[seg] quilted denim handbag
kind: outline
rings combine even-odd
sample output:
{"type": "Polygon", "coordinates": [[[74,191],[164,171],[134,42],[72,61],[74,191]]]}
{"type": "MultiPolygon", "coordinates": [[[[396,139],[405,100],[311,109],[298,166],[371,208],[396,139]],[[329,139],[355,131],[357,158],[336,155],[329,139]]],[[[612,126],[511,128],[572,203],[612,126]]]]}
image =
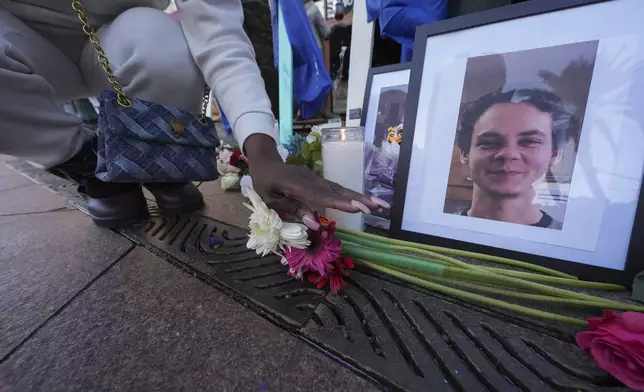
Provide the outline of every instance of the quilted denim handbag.
{"type": "Polygon", "coordinates": [[[104,91],[100,97],[96,177],[104,182],[133,182],[137,183],[164,182],[210,181],[218,178],[216,148],[220,145],[213,121],[205,114],[210,98],[210,89],[205,87],[201,117],[197,117],[191,113],[172,107],[138,99],[131,99],[127,97],[113,74],[107,58],[93,27],[89,24],[80,0],[72,0],[72,5],[83,25],[83,29],[98,53],[98,58],[115,90],[104,91]]]}

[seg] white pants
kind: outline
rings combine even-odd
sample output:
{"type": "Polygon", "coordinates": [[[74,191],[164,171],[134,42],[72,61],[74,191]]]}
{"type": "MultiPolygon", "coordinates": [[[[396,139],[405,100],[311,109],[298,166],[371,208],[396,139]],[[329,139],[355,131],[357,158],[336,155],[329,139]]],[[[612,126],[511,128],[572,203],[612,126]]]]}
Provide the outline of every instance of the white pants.
{"type": "MultiPolygon", "coordinates": [[[[77,34],[49,32],[41,26],[30,26],[0,7],[0,153],[23,158],[48,168],[68,160],[78,152],[85,141],[92,137],[92,132],[85,128],[77,117],[64,111],[63,104],[75,99],[100,95],[101,90],[112,89],[93,49],[79,26],[77,34]]],[[[159,10],[144,8],[134,8],[123,12],[111,24],[100,27],[98,34],[114,73],[127,95],[199,113],[205,84],[204,78],[193,60],[179,23],[169,15],[159,10]]]]}

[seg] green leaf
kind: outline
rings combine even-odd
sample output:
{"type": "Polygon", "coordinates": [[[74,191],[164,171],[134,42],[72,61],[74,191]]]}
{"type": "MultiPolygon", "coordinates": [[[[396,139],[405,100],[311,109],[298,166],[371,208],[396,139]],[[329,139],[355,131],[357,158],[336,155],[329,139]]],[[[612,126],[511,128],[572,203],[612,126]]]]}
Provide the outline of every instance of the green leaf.
{"type": "Polygon", "coordinates": [[[321,151],[315,151],[311,153],[311,160],[315,162],[318,161],[322,161],[322,155],[321,151]]]}
{"type": "Polygon", "coordinates": [[[315,151],[321,151],[321,139],[316,134],[316,140],[312,143],[311,144],[312,149],[315,151]]]}
{"type": "Polygon", "coordinates": [[[288,164],[294,165],[301,166],[305,165],[305,163],[301,156],[297,155],[299,156],[291,156],[287,157],[286,162],[288,164]]]}
{"type": "Polygon", "coordinates": [[[304,143],[301,149],[300,153],[303,159],[306,160],[310,159],[311,155],[311,153],[310,148],[308,143],[304,143]]]}

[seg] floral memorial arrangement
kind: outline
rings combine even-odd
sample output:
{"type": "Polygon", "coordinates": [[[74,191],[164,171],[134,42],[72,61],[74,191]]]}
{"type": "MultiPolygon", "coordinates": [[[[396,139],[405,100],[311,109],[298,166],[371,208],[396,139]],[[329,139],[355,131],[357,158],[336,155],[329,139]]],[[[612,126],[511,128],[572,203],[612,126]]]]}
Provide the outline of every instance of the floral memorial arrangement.
{"type": "Polygon", "coordinates": [[[246,191],[245,195],[249,200],[251,204],[243,204],[252,211],[249,221],[250,234],[247,247],[256,251],[258,255],[265,256],[271,253],[281,256],[282,265],[288,266],[288,275],[298,279],[307,279],[321,289],[328,284],[334,293],[346,285],[343,277],[348,275],[348,270],[353,268],[354,264],[352,259],[341,255],[342,250],[341,241],[336,235],[335,222],[327,220],[322,216],[318,216],[321,228],[317,231],[310,230],[303,224],[288,222],[284,222],[276,212],[268,207],[255,191],[251,188],[246,191]]]}
{"type": "MultiPolygon", "coordinates": [[[[337,293],[348,286],[347,277],[352,269],[357,268],[386,276],[461,300],[528,317],[575,325],[583,329],[576,335],[577,342],[600,367],[631,388],[644,391],[644,305],[622,302],[583,293],[580,289],[623,291],[624,287],[618,285],[580,280],[574,276],[551,269],[517,260],[478,253],[392,239],[371,234],[337,228],[335,223],[318,214],[320,230],[314,231],[299,223],[285,221],[277,212],[269,208],[253,189],[248,172],[248,164],[238,148],[222,145],[218,158],[218,167],[222,176],[222,187],[229,189],[242,187],[242,193],[251,202],[243,204],[252,211],[249,221],[250,232],[247,247],[262,256],[273,254],[280,256],[286,273],[296,279],[306,280],[320,289],[328,286],[332,293],[337,293]],[[602,316],[585,320],[514,303],[513,299],[541,304],[579,307],[604,311],[602,316]],[[463,258],[476,259],[476,263],[465,262],[463,258]]],[[[373,146],[367,148],[365,159],[366,193],[391,202],[403,128],[401,124],[389,129],[387,140],[380,148],[373,146]]],[[[305,166],[322,174],[321,143],[319,132],[312,132],[307,138],[296,134],[284,151],[280,152],[287,163],[305,166]]]]}
{"type": "Polygon", "coordinates": [[[252,212],[249,221],[250,232],[247,247],[262,256],[272,253],[280,256],[286,274],[298,279],[306,279],[318,288],[328,286],[334,294],[348,286],[346,278],[354,267],[393,278],[416,286],[471,303],[475,303],[524,316],[575,325],[588,330],[577,333],[577,342],[603,369],[628,386],[637,390],[644,390],[644,306],[586,294],[579,289],[625,291],[624,287],[618,285],[580,280],[576,277],[548,268],[516,260],[489,255],[397,240],[366,233],[336,228],[335,223],[319,215],[320,230],[314,231],[301,224],[283,221],[278,213],[268,208],[253,188],[244,191],[251,204],[245,204],[252,212]],[[585,320],[512,303],[512,299],[545,304],[603,310],[603,317],[585,320]],[[462,258],[477,259],[477,263],[464,262],[462,258]]]}
{"type": "Polygon", "coordinates": [[[220,146],[217,150],[217,168],[220,175],[220,183],[223,190],[230,190],[239,189],[242,177],[248,175],[248,161],[243,155],[239,147],[226,144],[220,146]]]}
{"type": "Polygon", "coordinates": [[[286,148],[288,152],[288,156],[286,159],[286,163],[300,166],[305,166],[321,175],[323,167],[322,164],[321,139],[321,134],[315,131],[311,131],[306,137],[297,134],[292,137],[290,143],[286,148]]]}

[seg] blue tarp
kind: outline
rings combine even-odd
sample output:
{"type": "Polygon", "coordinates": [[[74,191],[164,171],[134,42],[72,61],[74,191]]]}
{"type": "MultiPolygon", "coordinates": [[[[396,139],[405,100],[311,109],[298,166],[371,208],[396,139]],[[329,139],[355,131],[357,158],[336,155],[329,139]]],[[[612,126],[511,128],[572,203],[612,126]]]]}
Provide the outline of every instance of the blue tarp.
{"type": "Polygon", "coordinates": [[[232,134],[232,129],[226,117],[222,111],[220,111],[222,123],[227,134],[232,134]]]}
{"type": "Polygon", "coordinates": [[[229,123],[224,113],[218,103],[218,102],[215,101],[216,104],[220,115],[222,124],[227,134],[232,134],[232,128],[229,123]]]}
{"type": "Polygon", "coordinates": [[[380,10],[381,0],[366,0],[367,16],[367,22],[370,23],[377,19],[378,19],[379,14],[380,10]]]}
{"type": "Polygon", "coordinates": [[[447,13],[447,0],[366,0],[367,6],[368,21],[379,19],[381,35],[386,38],[390,38],[402,45],[401,62],[410,61],[412,56],[414,39],[416,27],[444,19],[447,13]]]}
{"type": "MultiPolygon", "coordinates": [[[[313,34],[302,0],[295,0],[287,3],[288,5],[282,8],[283,21],[289,38],[293,54],[293,86],[296,103],[301,107],[301,114],[303,118],[312,118],[323,105],[332,87],[332,82],[325,63],[324,57],[313,34]]],[[[277,0],[271,0],[271,15],[273,35],[273,47],[275,67],[278,68],[279,55],[278,46],[278,23],[277,0]]]]}

